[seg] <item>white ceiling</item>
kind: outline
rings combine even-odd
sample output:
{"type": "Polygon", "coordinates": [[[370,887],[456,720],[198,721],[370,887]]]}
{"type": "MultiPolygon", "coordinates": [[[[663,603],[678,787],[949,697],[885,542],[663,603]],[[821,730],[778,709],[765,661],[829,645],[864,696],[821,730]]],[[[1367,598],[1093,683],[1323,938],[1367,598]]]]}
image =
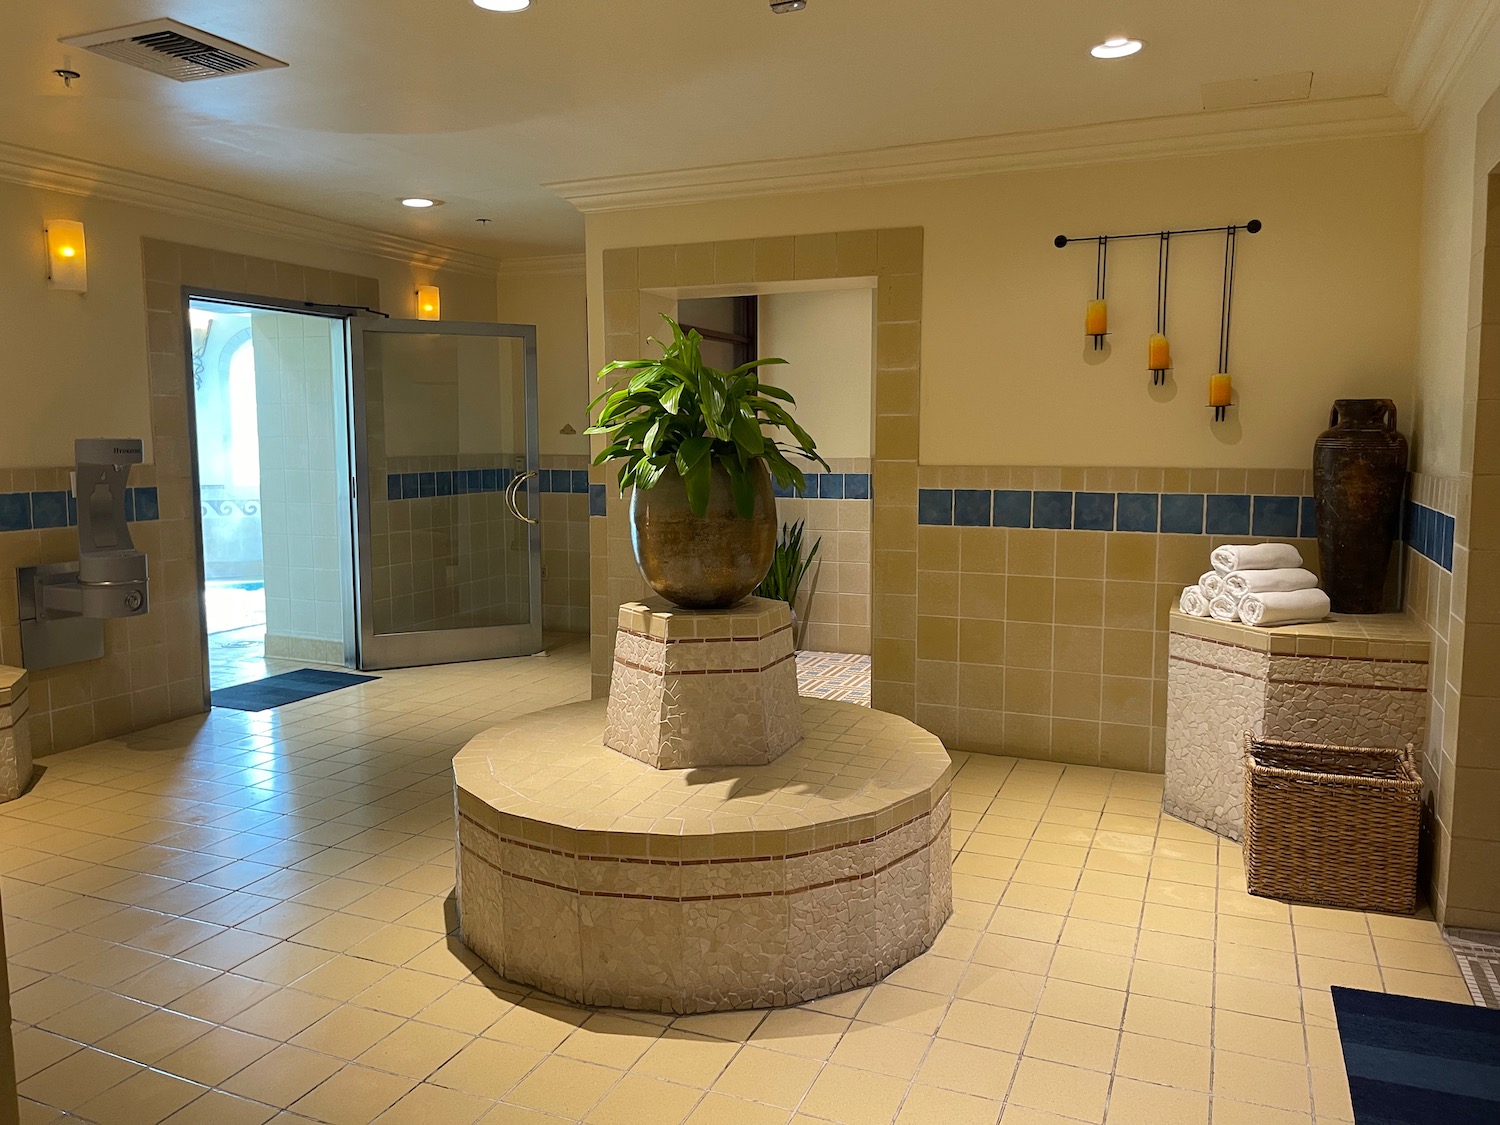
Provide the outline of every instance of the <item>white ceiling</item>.
{"type": "Polygon", "coordinates": [[[443,244],[505,257],[573,252],[582,247],[582,218],[545,183],[827,154],[997,134],[1040,134],[1072,127],[1188,115],[1194,129],[1212,133],[1228,119],[1200,111],[1203,83],[1312,71],[1312,100],[1327,107],[1382,105],[1423,0],[1131,0],[1105,5],[1079,0],[811,0],[801,14],[773,15],[764,0],[538,0],[519,16],[485,12],[465,0],[79,0],[64,4],[5,0],[0,28],[0,140],[443,244]],[[58,38],[162,16],[171,17],[287,61],[287,69],[180,84],[58,43],[58,38]],[[1113,33],[1142,37],[1149,45],[1135,58],[1105,63],[1088,57],[1087,46],[1113,33]],[[442,197],[447,206],[418,215],[395,201],[412,193],[442,197]],[[50,72],[64,64],[83,73],[70,92],[50,72]]]}

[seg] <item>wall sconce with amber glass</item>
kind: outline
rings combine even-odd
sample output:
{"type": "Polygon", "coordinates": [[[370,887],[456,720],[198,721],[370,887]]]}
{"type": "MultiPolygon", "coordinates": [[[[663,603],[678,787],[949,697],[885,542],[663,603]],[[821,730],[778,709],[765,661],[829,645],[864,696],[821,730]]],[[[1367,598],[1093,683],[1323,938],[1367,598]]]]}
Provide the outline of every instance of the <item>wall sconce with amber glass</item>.
{"type": "Polygon", "coordinates": [[[437,285],[423,285],[416,288],[416,319],[425,320],[435,321],[440,319],[440,291],[437,285]]]}
{"type": "Polygon", "coordinates": [[[44,222],[46,240],[49,284],[54,289],[83,293],[87,291],[87,258],[84,227],[79,220],[49,219],[44,222]]]}

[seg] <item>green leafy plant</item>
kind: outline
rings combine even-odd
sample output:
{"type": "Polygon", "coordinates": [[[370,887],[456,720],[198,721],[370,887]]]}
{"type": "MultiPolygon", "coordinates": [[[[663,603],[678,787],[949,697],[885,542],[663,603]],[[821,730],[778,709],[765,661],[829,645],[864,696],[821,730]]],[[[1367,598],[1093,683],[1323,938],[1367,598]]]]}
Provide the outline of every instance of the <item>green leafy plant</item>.
{"type": "Polygon", "coordinates": [[[804,520],[791,524],[783,524],[772,564],[767,574],[753,592],[758,596],[781,600],[794,607],[801,583],[814,562],[821,544],[821,539],[816,539],[804,557],[803,550],[804,520]]]}
{"type": "Polygon", "coordinates": [[[781,404],[795,405],[795,398],[783,389],[759,381],[758,368],[787,361],[777,358],[754,360],[725,373],[706,365],[701,358],[701,336],[695,329],[684,333],[676,320],[662,314],[673,333],[669,344],[652,339],[663,351],[661,358],[610,362],[598,375],[601,380],[619,371],[627,372],[589,405],[589,413],[600,407],[597,422],[585,432],[606,435],[610,442],[595,458],[594,465],[620,459],[619,488],[652,489],[670,467],[675,467],[684,482],[691,511],[699,517],[707,513],[712,467],[719,464],[728,475],[737,513],[748,519],[754,508],[753,461],[764,460],[776,482],[786,488],[805,489],[805,475],[786,458],[789,452],[828,465],[816,451],[816,443],[781,404]],[[794,442],[780,442],[764,434],[762,427],[785,430],[794,442]]]}

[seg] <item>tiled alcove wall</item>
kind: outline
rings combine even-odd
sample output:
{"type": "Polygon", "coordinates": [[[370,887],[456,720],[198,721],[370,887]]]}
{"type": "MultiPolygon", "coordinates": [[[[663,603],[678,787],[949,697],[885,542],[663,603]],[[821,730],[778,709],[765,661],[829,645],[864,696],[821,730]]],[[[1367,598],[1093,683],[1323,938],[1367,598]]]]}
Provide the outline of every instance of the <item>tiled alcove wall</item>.
{"type": "MultiPolygon", "coordinates": [[[[873,704],[881,709],[911,717],[915,704],[916,514],[923,236],[920,228],[899,228],[607,250],[603,253],[605,360],[655,354],[645,337],[654,333],[660,311],[674,312],[676,288],[743,284],[748,290],[790,282],[871,278],[875,289],[874,438],[870,488],[876,500],[870,519],[871,581],[870,649],[874,658],[873,704]]],[[[593,689],[595,696],[608,693],[617,605],[649,594],[634,564],[629,541],[628,500],[619,498],[611,467],[591,469],[590,572],[593,689]]]]}
{"type": "Polygon", "coordinates": [[[805,650],[863,654],[870,653],[871,559],[871,461],[867,458],[830,458],[829,470],[807,473],[808,489],[799,495],[777,489],[777,516],[782,525],[804,520],[803,548],[806,553],[818,543],[818,552],[797,596],[798,644],[805,650]]]}
{"type": "MultiPolygon", "coordinates": [[[[377,308],[379,285],[372,279],[144,238],[142,247],[148,333],[152,464],[132,470],[132,484],[155,488],[160,519],[131,526],[136,545],[148,555],[152,610],[141,618],[106,622],[106,657],[101,660],[39,672],[31,679],[31,724],[36,754],[71,748],[206,709],[199,572],[196,554],[183,315],[183,287],[377,308]]],[[[77,558],[76,533],[68,527],[0,532],[0,572],[12,575],[15,567],[77,558]]],[[[0,663],[21,665],[16,583],[8,579],[0,589],[0,663]]],[[[8,471],[7,492],[66,489],[68,467],[8,471]]]]}

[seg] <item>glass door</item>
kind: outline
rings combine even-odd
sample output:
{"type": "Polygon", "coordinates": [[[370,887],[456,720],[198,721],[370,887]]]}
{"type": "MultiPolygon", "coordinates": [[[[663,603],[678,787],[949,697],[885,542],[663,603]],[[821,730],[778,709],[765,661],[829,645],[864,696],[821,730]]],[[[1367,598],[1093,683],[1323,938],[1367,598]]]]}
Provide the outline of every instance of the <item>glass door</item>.
{"type": "Polygon", "coordinates": [[[541,651],[540,533],[532,512],[538,510],[538,438],[535,328],[531,326],[355,318],[351,321],[352,423],[356,460],[356,538],[360,668],[378,669],[523,655],[541,651]]]}

